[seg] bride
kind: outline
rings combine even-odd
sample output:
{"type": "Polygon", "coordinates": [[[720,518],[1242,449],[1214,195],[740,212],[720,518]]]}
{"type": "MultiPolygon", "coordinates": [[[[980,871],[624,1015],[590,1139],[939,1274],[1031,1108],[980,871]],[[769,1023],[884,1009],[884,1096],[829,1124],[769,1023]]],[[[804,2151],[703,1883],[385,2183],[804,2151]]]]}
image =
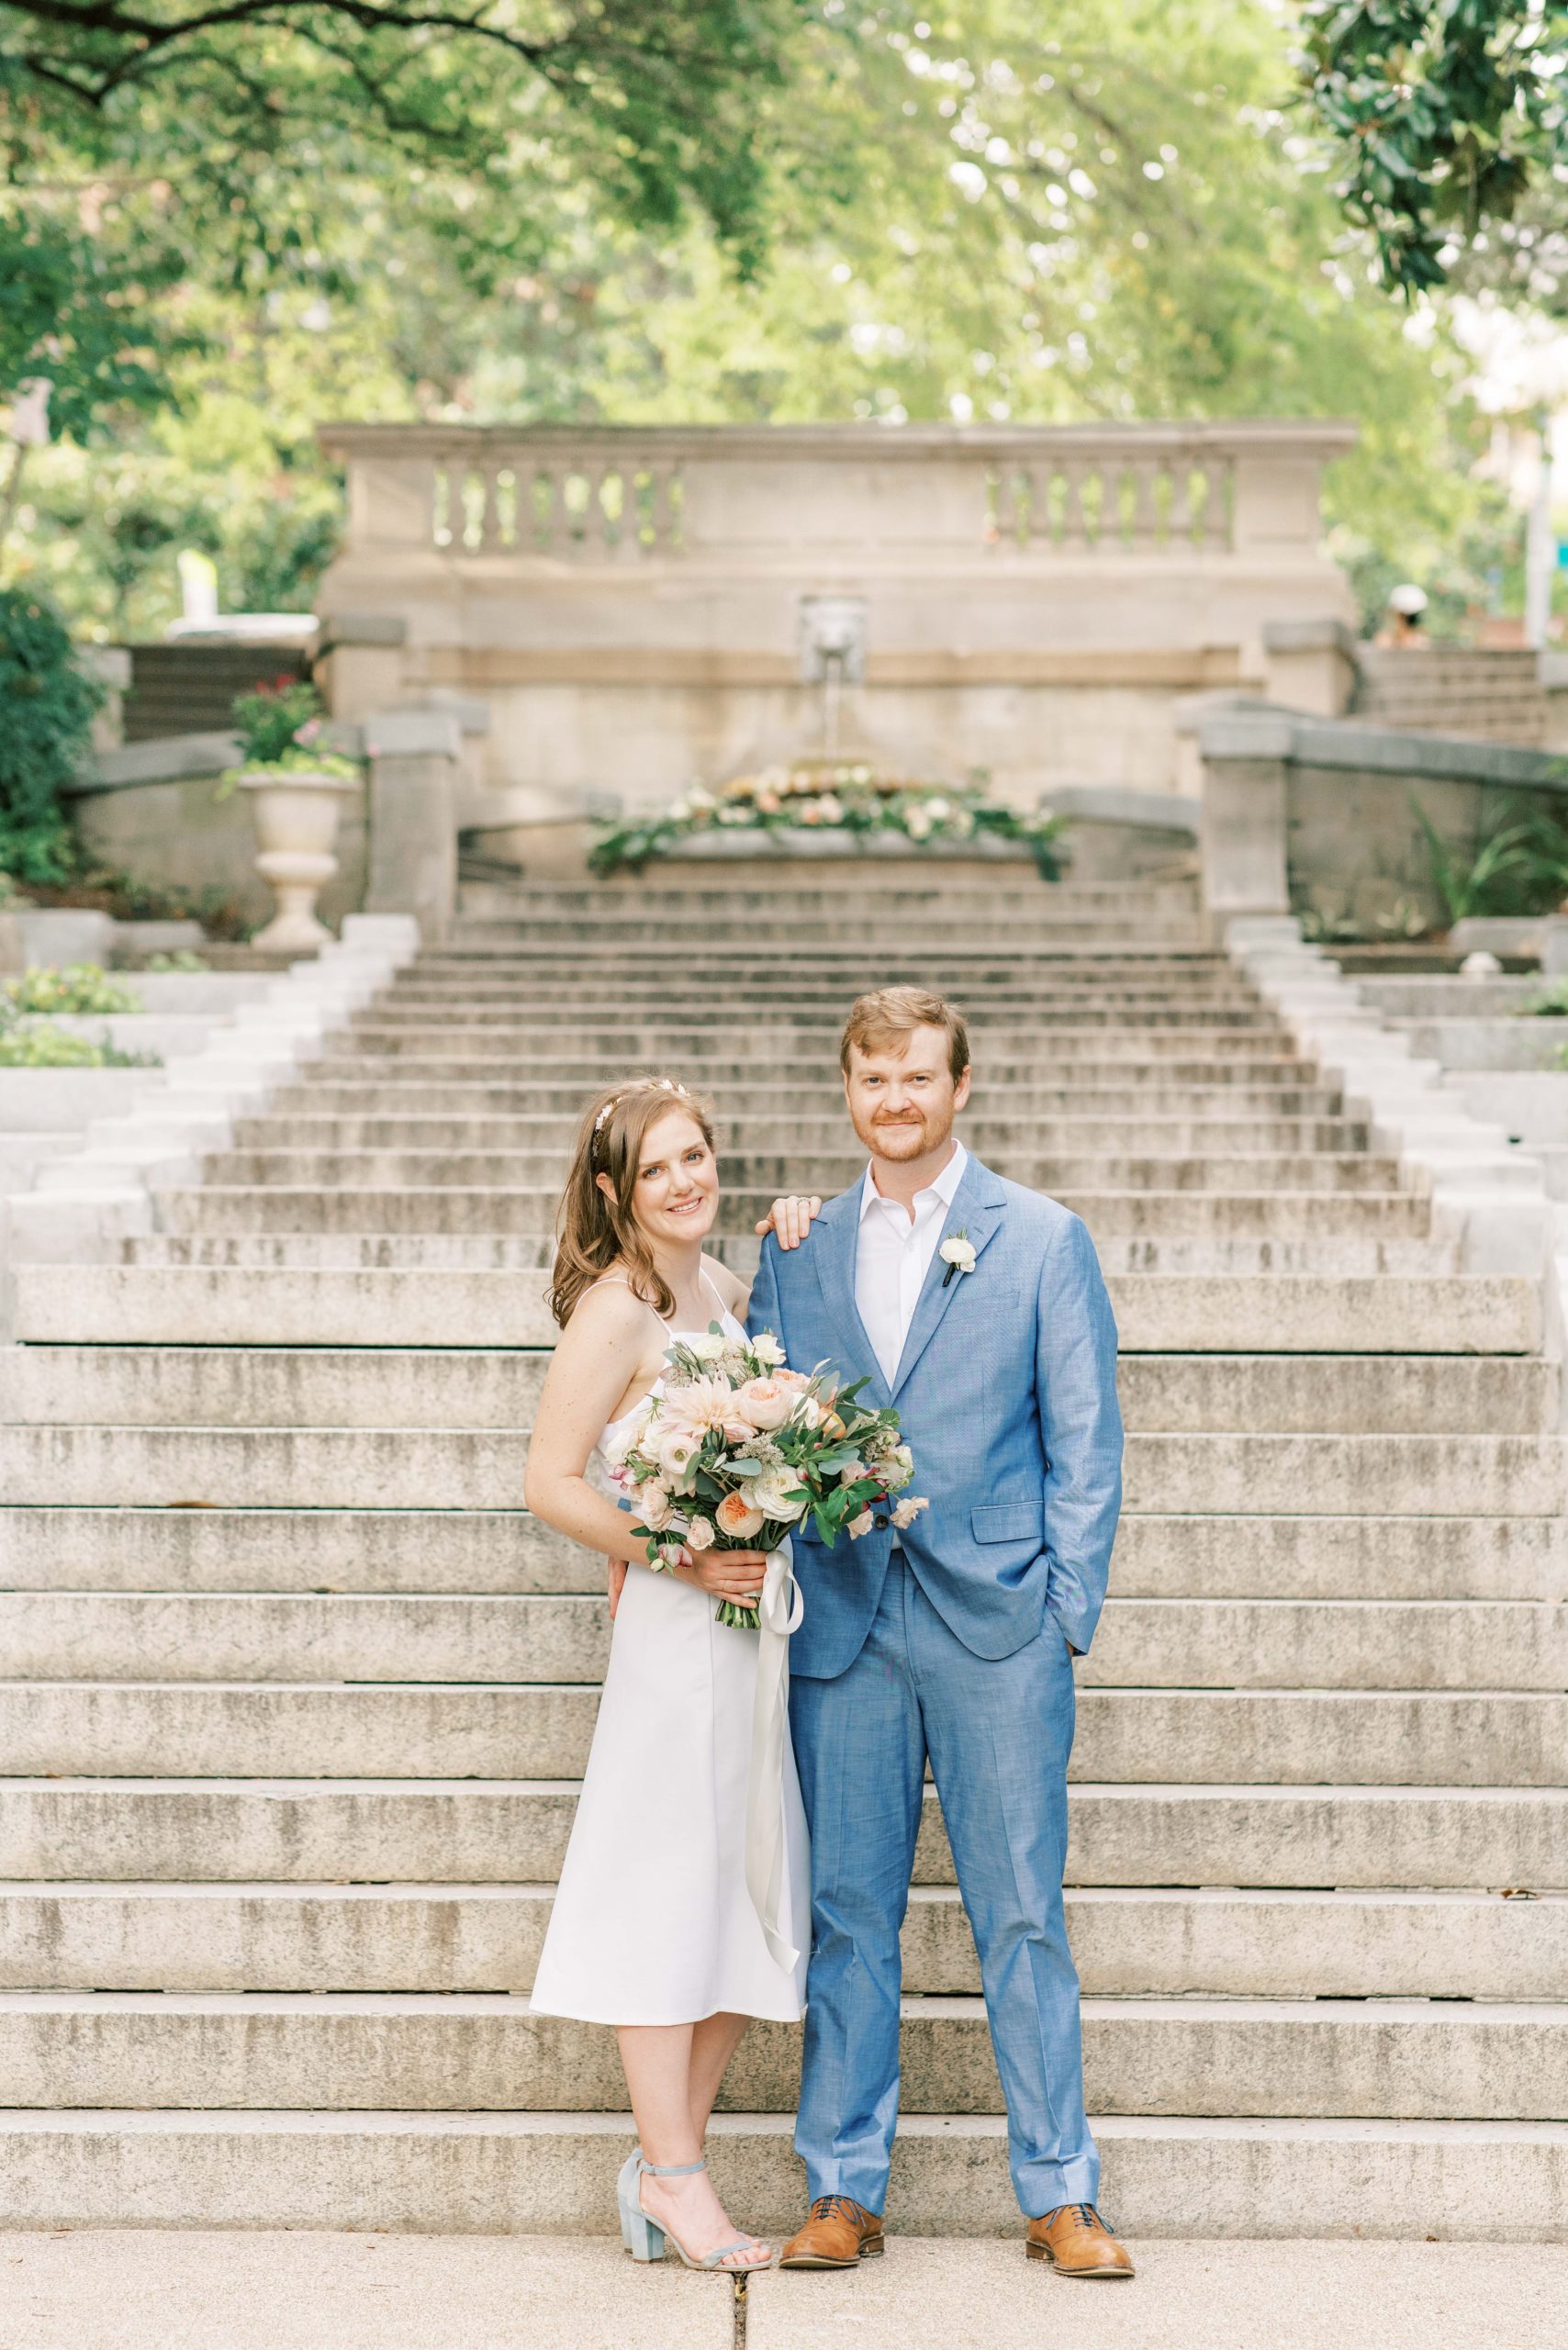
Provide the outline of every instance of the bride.
{"type": "Polygon", "coordinates": [[[708,1108],[670,1080],[644,1079],[603,1093],[585,1113],[560,1210],[551,1308],[561,1328],[532,1434],[525,1488],[528,1509],[573,1539],[609,1557],[612,1645],[592,1748],[532,1996],[533,2009],[615,2026],[640,2143],[618,2182],[622,2239],[637,2259],[662,2257],[666,2237],[688,2266],[734,2271],[767,2266],[771,2248],[731,2223],[708,2177],[702,2146],[724,2069],[754,2016],[790,2021],[801,2017],[810,1928],[806,1828],[789,1738],[782,1744],[783,1876],[782,1912],[767,1934],[746,1890],[746,1818],[759,1634],[717,1622],[720,1599],[756,1600],[767,1563],[758,1551],[685,1551],[673,1572],[621,1564],[628,1519],[588,1481],[590,1458],[612,1464],[622,1426],[662,1381],[666,1348],[716,1323],[739,1337],[747,1285],[702,1252],[720,1196],[708,1108]]]}

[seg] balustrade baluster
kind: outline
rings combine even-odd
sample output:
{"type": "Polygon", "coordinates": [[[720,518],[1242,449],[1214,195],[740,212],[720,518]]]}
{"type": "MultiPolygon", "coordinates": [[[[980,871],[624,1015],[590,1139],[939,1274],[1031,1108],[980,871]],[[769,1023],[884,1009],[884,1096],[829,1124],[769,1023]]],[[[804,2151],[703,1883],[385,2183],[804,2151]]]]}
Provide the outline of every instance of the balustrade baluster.
{"type": "Polygon", "coordinates": [[[1137,459],[1131,466],[1133,492],[1130,520],[1130,538],[1134,549],[1146,550],[1159,545],[1161,539],[1159,491],[1166,472],[1165,461],[1159,458],[1137,459]]]}
{"type": "Polygon", "coordinates": [[[1062,461],[1059,471],[1062,483],[1062,523],[1061,543],[1064,547],[1081,548],[1092,544],[1088,516],[1083,499],[1089,467],[1082,459],[1068,458],[1062,461]]]}

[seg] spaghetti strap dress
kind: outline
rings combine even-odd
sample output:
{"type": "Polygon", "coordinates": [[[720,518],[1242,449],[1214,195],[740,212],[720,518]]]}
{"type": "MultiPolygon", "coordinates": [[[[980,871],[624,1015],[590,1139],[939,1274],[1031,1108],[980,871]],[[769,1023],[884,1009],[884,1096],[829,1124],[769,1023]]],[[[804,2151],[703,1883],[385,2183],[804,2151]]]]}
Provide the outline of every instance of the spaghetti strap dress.
{"type": "MultiPolygon", "coordinates": [[[[532,1998],[534,2011],[613,2025],[683,2025],[723,2011],[789,2021],[801,2016],[810,1935],[809,1846],[793,1753],[786,1736],[782,1752],[783,1939],[801,1954],[790,1968],[772,1955],[746,1880],[747,1799],[760,1635],[719,1623],[713,1597],[669,1573],[632,1563],[625,1577],[590,1753],[532,1998]]],[[[599,1439],[600,1456],[631,1417],[630,1411],[608,1426],[599,1439]]],[[[745,1337],[738,1320],[719,1304],[726,1334],[745,1337]]]]}

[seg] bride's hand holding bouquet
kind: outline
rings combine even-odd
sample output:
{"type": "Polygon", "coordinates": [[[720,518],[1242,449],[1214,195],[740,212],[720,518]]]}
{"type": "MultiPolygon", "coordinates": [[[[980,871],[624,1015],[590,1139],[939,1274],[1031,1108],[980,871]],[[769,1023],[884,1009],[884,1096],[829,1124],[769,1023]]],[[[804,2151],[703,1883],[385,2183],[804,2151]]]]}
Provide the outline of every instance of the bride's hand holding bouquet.
{"type": "MultiPolygon", "coordinates": [[[[741,1628],[757,1628],[756,1588],[767,1555],[808,1516],[824,1545],[846,1531],[853,1539],[871,1529],[875,1506],[903,1491],[914,1471],[895,1409],[866,1407],[857,1399],[865,1380],[839,1389],[822,1370],[809,1375],[791,1369],[771,1333],[739,1340],[714,1324],[703,1337],[678,1340],[666,1352],[666,1380],[623,1428],[610,1470],[633,1505],[633,1533],[644,1540],[650,1567],[695,1571],[704,1586],[719,1592],[718,1620],[741,1628]]],[[[890,1516],[902,1529],[927,1505],[922,1498],[897,1502],[890,1516]]]]}

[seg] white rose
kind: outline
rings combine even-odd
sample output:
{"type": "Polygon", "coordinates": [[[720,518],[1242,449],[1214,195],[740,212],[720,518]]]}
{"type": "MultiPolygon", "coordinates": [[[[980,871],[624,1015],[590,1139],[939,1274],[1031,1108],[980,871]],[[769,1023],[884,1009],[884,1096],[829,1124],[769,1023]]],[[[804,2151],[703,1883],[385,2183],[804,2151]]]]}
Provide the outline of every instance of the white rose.
{"type": "Polygon", "coordinates": [[[757,1479],[750,1484],[749,1491],[755,1505],[762,1510],[766,1518],[790,1524],[800,1517],[807,1505],[804,1500],[791,1496],[798,1488],[794,1472],[784,1470],[757,1479]]]}
{"type": "Polygon", "coordinates": [[[722,1332],[709,1332],[691,1337],[686,1343],[691,1354],[707,1366],[715,1364],[722,1360],[728,1343],[722,1332]]]}
{"type": "Polygon", "coordinates": [[[634,1516],[652,1533],[656,1533],[666,1526],[671,1515],[671,1496],[667,1490],[656,1482],[649,1481],[637,1489],[634,1505],[634,1516]]]}
{"type": "Polygon", "coordinates": [[[689,1483],[692,1464],[701,1449],[701,1439],[694,1435],[677,1433],[666,1438],[658,1449],[659,1475],[672,1491],[679,1492],[687,1489],[689,1483]]]}
{"type": "Polygon", "coordinates": [[[786,1362],[785,1351],[774,1334],[766,1330],[749,1342],[750,1351],[753,1357],[765,1370],[783,1367],[786,1362]]]}
{"type": "Polygon", "coordinates": [[[976,1262],[976,1253],[972,1245],[963,1234],[954,1234],[942,1239],[938,1253],[944,1261],[962,1274],[972,1272],[976,1262]]]}
{"type": "Polygon", "coordinates": [[[716,1530],[711,1521],[701,1516],[691,1519],[689,1533],[689,1541],[693,1550],[703,1551],[713,1550],[717,1541],[716,1530]]]}

